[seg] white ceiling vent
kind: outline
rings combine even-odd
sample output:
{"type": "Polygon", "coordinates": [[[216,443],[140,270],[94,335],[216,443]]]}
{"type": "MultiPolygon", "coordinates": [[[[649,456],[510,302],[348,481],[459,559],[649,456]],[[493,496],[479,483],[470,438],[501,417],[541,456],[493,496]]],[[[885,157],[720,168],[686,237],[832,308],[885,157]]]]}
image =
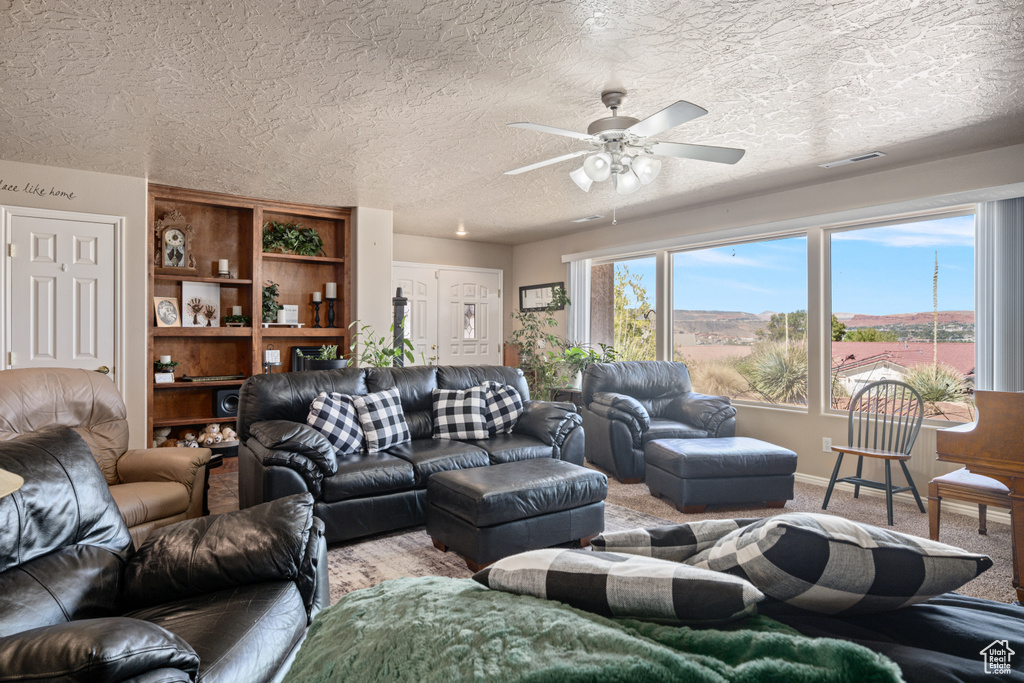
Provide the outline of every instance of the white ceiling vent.
{"type": "Polygon", "coordinates": [[[580,223],[592,221],[597,220],[604,218],[604,216],[600,215],[591,215],[591,216],[575,219],[570,222],[575,223],[580,223]]]}
{"type": "Polygon", "coordinates": [[[850,158],[819,164],[820,167],[825,168],[831,168],[855,163],[886,156],[884,153],[877,151],[872,152],[850,158]]]}

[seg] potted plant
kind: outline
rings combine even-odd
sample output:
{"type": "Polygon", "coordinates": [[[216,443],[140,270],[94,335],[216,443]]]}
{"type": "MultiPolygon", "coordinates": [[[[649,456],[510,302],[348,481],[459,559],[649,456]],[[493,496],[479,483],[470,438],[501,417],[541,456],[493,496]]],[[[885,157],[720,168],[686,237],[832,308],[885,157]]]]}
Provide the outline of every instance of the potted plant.
{"type": "Polygon", "coordinates": [[[358,354],[357,358],[359,366],[380,367],[392,367],[399,357],[415,363],[413,352],[415,348],[410,340],[403,338],[403,343],[399,348],[395,348],[393,340],[394,324],[390,328],[393,337],[378,336],[371,326],[365,325],[355,328],[360,324],[357,319],[348,326],[352,329],[351,342],[353,348],[358,348],[358,354]]]}
{"type": "Polygon", "coordinates": [[[559,385],[559,363],[553,361],[551,350],[561,348],[564,344],[563,340],[551,330],[559,325],[553,313],[570,302],[563,287],[555,287],[552,300],[547,309],[541,312],[517,310],[512,313],[515,328],[508,338],[509,343],[517,348],[519,356],[519,366],[523,371],[532,396],[548,396],[551,389],[559,385]]]}
{"type": "Polygon", "coordinates": [[[599,350],[579,344],[572,344],[559,353],[552,352],[554,356],[551,361],[564,367],[562,377],[570,381],[569,386],[574,389],[580,389],[582,380],[582,376],[586,369],[591,363],[600,362],[615,362],[617,354],[613,346],[600,343],[599,350]]]}
{"type": "Polygon", "coordinates": [[[323,253],[323,241],[317,231],[311,228],[303,228],[300,223],[287,223],[275,221],[270,221],[264,225],[262,235],[263,251],[271,253],[284,253],[308,256],[315,256],[323,253]]]}
{"type": "Polygon", "coordinates": [[[268,323],[275,322],[277,317],[277,312],[282,306],[277,303],[277,299],[279,292],[279,286],[278,284],[268,280],[266,285],[262,287],[262,316],[263,322],[268,323]]]}
{"type": "Polygon", "coordinates": [[[301,366],[303,370],[323,370],[345,368],[348,364],[348,359],[338,357],[338,345],[322,345],[318,354],[314,356],[308,356],[303,354],[301,350],[297,350],[297,355],[302,359],[301,366]]]}
{"type": "Polygon", "coordinates": [[[154,370],[154,383],[174,383],[174,368],[180,364],[175,361],[165,361],[158,359],[153,362],[154,370]]]}
{"type": "Polygon", "coordinates": [[[245,327],[249,326],[250,322],[249,316],[243,315],[226,315],[222,319],[226,326],[245,327]]]}

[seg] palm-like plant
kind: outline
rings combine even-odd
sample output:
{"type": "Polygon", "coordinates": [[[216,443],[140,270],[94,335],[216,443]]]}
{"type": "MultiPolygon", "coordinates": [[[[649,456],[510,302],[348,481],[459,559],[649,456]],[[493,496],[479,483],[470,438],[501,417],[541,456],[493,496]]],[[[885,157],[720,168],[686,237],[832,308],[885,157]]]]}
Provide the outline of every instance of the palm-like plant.
{"type": "Polygon", "coordinates": [[[786,344],[778,342],[769,342],[758,345],[753,353],[742,363],[741,370],[753,389],[771,403],[805,404],[807,395],[807,348],[801,344],[786,344]]]}

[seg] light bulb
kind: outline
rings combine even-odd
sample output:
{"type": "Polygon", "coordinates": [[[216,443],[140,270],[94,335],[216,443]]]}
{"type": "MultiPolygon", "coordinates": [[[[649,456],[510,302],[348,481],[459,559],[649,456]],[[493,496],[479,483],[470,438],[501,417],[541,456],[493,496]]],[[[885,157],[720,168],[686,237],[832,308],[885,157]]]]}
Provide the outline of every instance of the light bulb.
{"type": "Polygon", "coordinates": [[[581,166],[581,167],[569,173],[571,178],[577,185],[581,189],[585,192],[588,192],[593,182],[590,177],[586,173],[585,168],[581,166]]]}
{"type": "Polygon", "coordinates": [[[639,179],[630,169],[615,176],[616,191],[622,195],[628,195],[638,190],[641,184],[639,179]]]}
{"type": "Polygon", "coordinates": [[[631,166],[633,171],[643,185],[647,185],[655,179],[660,172],[662,164],[660,160],[652,158],[648,156],[639,156],[632,162],[631,166]]]}
{"type": "Polygon", "coordinates": [[[583,168],[587,176],[593,181],[600,182],[608,179],[611,174],[611,158],[607,153],[601,152],[587,157],[583,164],[583,168]]]}

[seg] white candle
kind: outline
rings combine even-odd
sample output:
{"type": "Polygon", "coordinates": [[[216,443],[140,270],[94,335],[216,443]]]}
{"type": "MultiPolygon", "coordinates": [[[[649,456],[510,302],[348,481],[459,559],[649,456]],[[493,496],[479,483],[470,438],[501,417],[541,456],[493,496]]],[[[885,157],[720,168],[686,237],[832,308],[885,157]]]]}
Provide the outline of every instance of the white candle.
{"type": "Polygon", "coordinates": [[[277,323],[286,323],[286,312],[283,308],[277,311],[277,323]]]}
{"type": "Polygon", "coordinates": [[[237,306],[232,306],[232,315],[234,316],[238,316],[242,315],[242,308],[243,307],[235,305],[237,306]]]}
{"type": "Polygon", "coordinates": [[[171,361],[171,356],[169,355],[162,355],[159,357],[161,365],[162,364],[169,364],[171,361]]]}
{"type": "Polygon", "coordinates": [[[328,282],[325,286],[325,295],[327,299],[337,299],[337,284],[333,282],[328,282]]]}
{"type": "Polygon", "coordinates": [[[312,293],[312,298],[313,302],[321,302],[321,292],[317,291],[319,292],[316,292],[312,293]]]}
{"type": "Polygon", "coordinates": [[[229,259],[219,259],[218,264],[218,269],[219,273],[229,273],[229,259]]]}

